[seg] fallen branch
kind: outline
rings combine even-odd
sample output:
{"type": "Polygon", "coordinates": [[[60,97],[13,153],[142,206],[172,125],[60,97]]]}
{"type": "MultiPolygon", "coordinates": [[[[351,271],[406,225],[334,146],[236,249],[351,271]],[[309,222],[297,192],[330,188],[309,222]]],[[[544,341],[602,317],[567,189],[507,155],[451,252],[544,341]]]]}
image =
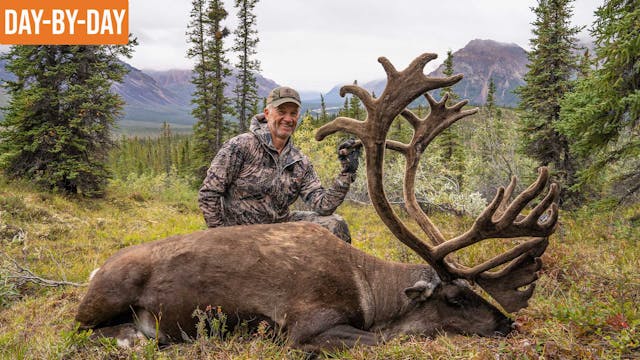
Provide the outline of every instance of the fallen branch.
{"type": "Polygon", "coordinates": [[[52,287],[69,286],[82,287],[88,285],[85,283],[78,283],[66,281],[60,281],[43,278],[34,274],[31,270],[21,265],[14,259],[5,253],[0,251],[0,254],[10,261],[12,263],[16,270],[14,274],[10,274],[6,277],[9,279],[12,279],[16,281],[21,284],[28,282],[41,286],[52,287]]]}

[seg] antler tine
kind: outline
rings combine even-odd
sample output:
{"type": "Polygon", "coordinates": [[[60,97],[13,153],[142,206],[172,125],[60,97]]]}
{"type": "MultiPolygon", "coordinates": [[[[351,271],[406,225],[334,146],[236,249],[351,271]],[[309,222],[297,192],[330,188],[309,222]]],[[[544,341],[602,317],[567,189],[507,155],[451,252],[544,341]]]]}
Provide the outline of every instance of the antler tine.
{"type": "MultiPolygon", "coordinates": [[[[388,78],[390,78],[394,77],[398,75],[398,72],[393,64],[385,57],[380,57],[379,56],[378,61],[383,67],[386,73],[388,78]]],[[[424,54],[420,56],[431,55],[435,55],[433,54],[424,54]]]]}
{"type": "Polygon", "coordinates": [[[462,101],[450,107],[446,107],[447,94],[442,98],[440,102],[436,102],[429,94],[425,94],[427,100],[431,106],[431,112],[426,118],[422,119],[418,118],[414,113],[406,109],[400,114],[414,127],[414,133],[413,138],[405,153],[406,163],[406,167],[404,181],[404,191],[405,203],[408,213],[419,225],[435,246],[445,242],[445,238],[437,227],[424,212],[419,205],[414,192],[416,175],[420,158],[428,145],[437,135],[456,121],[462,118],[476,113],[477,109],[462,111],[463,106],[466,105],[467,101],[462,101]]]}
{"type": "Polygon", "coordinates": [[[386,132],[391,123],[397,115],[401,112],[415,99],[431,90],[453,85],[464,77],[460,74],[442,78],[428,77],[424,74],[424,66],[430,61],[437,58],[437,54],[425,53],[416,58],[405,70],[398,72],[386,57],[380,57],[378,60],[382,65],[387,75],[387,85],[379,98],[375,100],[376,104],[380,105],[377,109],[377,122],[379,127],[384,130],[384,136],[386,136],[386,132]]]}
{"type": "MultiPolygon", "coordinates": [[[[506,208],[501,216],[498,227],[506,226],[514,221],[524,207],[540,193],[544,189],[549,177],[549,173],[547,167],[541,167],[538,169],[539,175],[537,180],[518,196],[517,196],[509,206],[505,206],[506,208]]],[[[508,201],[508,198],[504,198],[508,201]]]]}
{"type": "Polygon", "coordinates": [[[414,130],[418,128],[420,125],[422,121],[416,114],[411,111],[407,109],[405,109],[401,112],[401,116],[407,120],[414,129],[414,130]]]}
{"type": "MultiPolygon", "coordinates": [[[[440,101],[436,101],[430,94],[426,93],[424,95],[431,108],[431,112],[424,121],[425,125],[424,133],[428,133],[429,136],[422,137],[422,142],[430,143],[436,136],[462,118],[472,115],[478,112],[478,108],[463,110],[462,109],[468,102],[468,100],[463,100],[449,107],[446,104],[449,96],[448,92],[443,96],[440,101]]],[[[423,148],[427,146],[424,144],[423,148]]]]}
{"type": "Polygon", "coordinates": [[[482,272],[476,277],[476,282],[504,308],[508,312],[515,312],[527,306],[535,288],[535,282],[538,278],[537,273],[541,268],[542,264],[540,257],[545,251],[548,244],[548,238],[533,239],[539,241],[536,246],[524,253],[514,260],[506,267],[500,271],[494,272],[482,272]]]}
{"type": "Polygon", "coordinates": [[[343,97],[348,93],[352,94],[360,99],[368,113],[373,110],[375,106],[373,97],[371,95],[367,90],[359,86],[355,85],[346,85],[341,87],[340,92],[340,96],[343,97]]]}
{"type": "Polygon", "coordinates": [[[517,184],[517,178],[514,176],[512,176],[509,184],[505,190],[504,189],[504,194],[498,208],[496,212],[496,214],[502,215],[506,211],[509,201],[511,198],[517,184]]]}
{"type": "MultiPolygon", "coordinates": [[[[422,72],[425,65],[432,60],[437,59],[437,54],[431,53],[423,53],[411,62],[407,69],[413,72],[418,71],[422,72]]],[[[397,76],[399,73],[391,63],[386,57],[379,57],[378,61],[383,67],[389,78],[397,76]]]]}
{"type": "Polygon", "coordinates": [[[349,118],[345,117],[337,117],[337,118],[319,128],[316,132],[315,137],[317,141],[322,141],[325,137],[337,132],[342,131],[356,136],[362,138],[366,136],[364,122],[349,118]]]}
{"type": "MultiPolygon", "coordinates": [[[[401,142],[396,141],[392,140],[386,140],[386,149],[394,150],[401,153],[405,153],[407,150],[407,145],[401,142]]],[[[355,140],[354,144],[349,148],[352,149],[360,148],[363,146],[362,141],[358,140],[355,140]]]]}
{"type": "Polygon", "coordinates": [[[548,210],[551,212],[549,219],[543,222],[526,220],[513,222],[519,213],[512,214],[517,210],[521,211],[527,203],[521,204],[523,198],[531,200],[542,192],[548,175],[547,169],[541,169],[537,181],[515,199],[507,208],[506,212],[500,216],[496,216],[496,212],[500,208],[505,197],[505,189],[500,187],[492,201],[478,217],[471,228],[463,234],[440,245],[435,249],[437,258],[442,258],[450,253],[468,246],[485,239],[494,238],[513,238],[526,236],[545,237],[553,233],[557,218],[557,206],[550,199],[557,199],[557,186],[550,186],[549,193],[532,212],[541,214],[548,210]],[[505,218],[510,218],[511,222],[506,223],[505,218]]]}
{"type": "Polygon", "coordinates": [[[526,226],[533,226],[538,223],[539,220],[543,213],[550,209],[550,217],[544,221],[540,225],[551,231],[555,230],[551,226],[555,227],[558,217],[558,209],[557,202],[559,194],[559,189],[556,183],[551,184],[549,193],[543,199],[524,219],[519,219],[518,224],[526,226]]]}
{"type": "Polygon", "coordinates": [[[408,145],[398,141],[390,140],[386,140],[386,148],[392,150],[394,150],[403,154],[405,154],[408,150],[408,145]]]}
{"type": "Polygon", "coordinates": [[[473,281],[479,274],[484,273],[499,266],[515,259],[532,250],[534,250],[541,246],[542,242],[548,242],[547,238],[532,238],[507,251],[496,256],[491,259],[486,261],[471,268],[469,268],[458,265],[458,267],[452,268],[452,272],[458,277],[468,279],[473,281]]]}
{"type": "Polygon", "coordinates": [[[413,60],[407,68],[408,69],[415,69],[415,71],[419,71],[422,72],[422,71],[428,62],[437,58],[437,54],[431,53],[424,53],[419,56],[413,60]]]}

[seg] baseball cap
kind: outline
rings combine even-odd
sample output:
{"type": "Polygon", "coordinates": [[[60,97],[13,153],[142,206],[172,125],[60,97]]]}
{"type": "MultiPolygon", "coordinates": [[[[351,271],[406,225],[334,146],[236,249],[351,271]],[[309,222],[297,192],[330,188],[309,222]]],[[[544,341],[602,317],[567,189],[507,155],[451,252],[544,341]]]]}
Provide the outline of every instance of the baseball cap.
{"type": "Polygon", "coordinates": [[[289,87],[282,86],[274,89],[270,92],[268,96],[266,101],[267,105],[271,105],[277,107],[285,103],[290,102],[295,104],[300,107],[301,105],[300,97],[297,91],[289,87]]]}

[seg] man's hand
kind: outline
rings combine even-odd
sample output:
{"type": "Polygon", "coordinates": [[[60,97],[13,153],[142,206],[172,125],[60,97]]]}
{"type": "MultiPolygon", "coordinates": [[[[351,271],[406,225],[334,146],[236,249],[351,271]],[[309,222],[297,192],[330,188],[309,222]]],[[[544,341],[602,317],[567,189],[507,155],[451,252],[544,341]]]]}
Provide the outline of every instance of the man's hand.
{"type": "Polygon", "coordinates": [[[338,158],[341,163],[342,167],[342,174],[355,174],[358,168],[359,164],[359,157],[361,149],[361,145],[356,143],[355,139],[348,139],[342,143],[338,147],[338,158]]]}

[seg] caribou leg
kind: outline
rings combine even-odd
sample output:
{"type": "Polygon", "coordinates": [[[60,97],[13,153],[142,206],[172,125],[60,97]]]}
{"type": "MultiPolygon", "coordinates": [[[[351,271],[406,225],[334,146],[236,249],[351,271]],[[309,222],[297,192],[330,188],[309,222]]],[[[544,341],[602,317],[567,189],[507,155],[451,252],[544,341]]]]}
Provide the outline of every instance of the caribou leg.
{"type": "Polygon", "coordinates": [[[374,333],[358,329],[350,325],[343,324],[332,327],[301,344],[294,344],[294,346],[304,349],[306,351],[311,351],[316,352],[320,350],[325,350],[329,349],[334,350],[340,350],[353,347],[357,345],[375,346],[381,342],[381,338],[374,333]]]}
{"type": "Polygon", "coordinates": [[[304,309],[303,314],[298,316],[290,313],[291,317],[288,319],[289,325],[287,331],[293,347],[302,349],[306,351],[319,352],[325,350],[339,350],[352,347],[359,344],[372,346],[382,342],[382,338],[374,333],[368,331],[362,330],[348,324],[353,323],[353,321],[349,321],[349,316],[343,312],[332,309],[304,309]]]}
{"type": "Polygon", "coordinates": [[[130,348],[141,341],[148,338],[143,333],[139,331],[135,324],[130,322],[131,323],[125,323],[93,329],[90,339],[97,340],[101,338],[114,338],[119,348],[130,348]]]}

